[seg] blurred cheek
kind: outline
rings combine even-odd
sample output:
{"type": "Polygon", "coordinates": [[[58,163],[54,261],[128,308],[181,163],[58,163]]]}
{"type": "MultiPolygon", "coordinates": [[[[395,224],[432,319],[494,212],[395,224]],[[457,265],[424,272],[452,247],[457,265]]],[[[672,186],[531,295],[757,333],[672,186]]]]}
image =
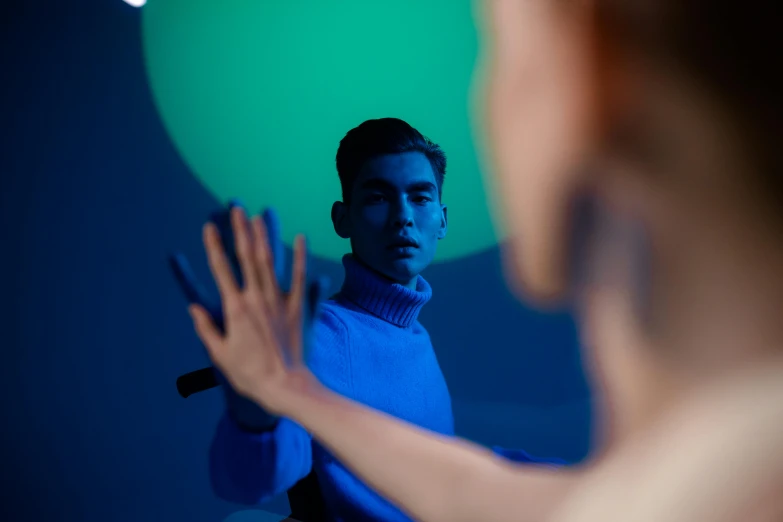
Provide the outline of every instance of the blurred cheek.
{"type": "Polygon", "coordinates": [[[510,116],[515,100],[507,78],[496,67],[488,77],[485,102],[485,122],[488,138],[487,142],[488,152],[491,159],[491,166],[487,181],[489,186],[490,208],[494,209],[496,222],[501,223],[506,237],[503,253],[504,269],[508,280],[516,285],[522,279],[519,271],[521,256],[520,230],[518,224],[522,222],[522,213],[524,194],[529,193],[525,186],[525,177],[516,175],[518,162],[517,153],[520,144],[514,142],[517,134],[513,120],[510,116]]]}

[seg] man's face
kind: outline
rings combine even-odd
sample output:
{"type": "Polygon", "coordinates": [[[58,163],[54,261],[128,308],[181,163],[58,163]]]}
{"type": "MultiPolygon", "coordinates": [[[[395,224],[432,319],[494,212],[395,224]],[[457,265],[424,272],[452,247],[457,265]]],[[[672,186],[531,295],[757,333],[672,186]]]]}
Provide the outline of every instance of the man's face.
{"type": "Polygon", "coordinates": [[[348,213],[349,234],[354,255],[371,268],[395,282],[409,286],[415,284],[416,277],[431,263],[435,254],[438,240],[445,237],[447,223],[445,206],[441,204],[434,171],[426,155],[416,152],[380,156],[370,160],[363,166],[354,183],[348,213]]]}

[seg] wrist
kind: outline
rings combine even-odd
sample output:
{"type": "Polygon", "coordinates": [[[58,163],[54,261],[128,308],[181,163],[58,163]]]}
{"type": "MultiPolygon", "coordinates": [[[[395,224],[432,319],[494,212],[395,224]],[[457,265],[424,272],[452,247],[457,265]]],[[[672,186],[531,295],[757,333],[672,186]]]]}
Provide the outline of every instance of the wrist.
{"type": "Polygon", "coordinates": [[[279,415],[289,418],[304,426],[310,416],[309,412],[323,402],[330,391],[317,380],[310,372],[306,371],[301,373],[293,374],[284,387],[282,387],[278,396],[279,415]]]}

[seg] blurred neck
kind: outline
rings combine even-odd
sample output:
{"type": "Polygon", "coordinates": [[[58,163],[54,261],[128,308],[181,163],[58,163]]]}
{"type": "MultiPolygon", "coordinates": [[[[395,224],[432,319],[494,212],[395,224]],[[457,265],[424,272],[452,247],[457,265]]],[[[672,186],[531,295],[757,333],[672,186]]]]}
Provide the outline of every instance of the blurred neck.
{"type": "Polygon", "coordinates": [[[650,338],[656,349],[684,379],[698,383],[714,379],[783,352],[783,237],[774,234],[769,226],[754,215],[753,209],[715,203],[711,205],[699,205],[688,215],[673,215],[658,227],[655,240],[660,246],[654,260],[652,301],[654,308],[650,338]]]}
{"type": "MultiPolygon", "coordinates": [[[[762,225],[750,221],[748,212],[733,211],[726,205],[693,204],[677,214],[673,206],[644,218],[650,241],[649,295],[644,297],[650,314],[641,319],[635,306],[639,295],[633,272],[634,244],[613,232],[597,231],[594,246],[600,265],[584,300],[584,332],[606,421],[606,444],[636,435],[694,391],[749,366],[758,365],[783,353],[783,254],[779,240],[762,225]]],[[[610,214],[618,213],[623,221],[623,206],[614,206],[610,214]]],[[[611,215],[600,227],[613,227],[611,215]]],[[[634,199],[625,197],[625,204],[632,204],[634,199]]]]}

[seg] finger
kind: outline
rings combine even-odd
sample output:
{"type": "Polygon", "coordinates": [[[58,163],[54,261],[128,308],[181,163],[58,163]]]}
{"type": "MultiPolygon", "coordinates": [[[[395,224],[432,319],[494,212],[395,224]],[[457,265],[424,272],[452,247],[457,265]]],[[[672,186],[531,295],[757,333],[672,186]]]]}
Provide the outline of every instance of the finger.
{"type": "Polygon", "coordinates": [[[244,210],[240,207],[234,207],[231,211],[231,216],[235,241],[235,250],[239,263],[244,282],[246,288],[251,289],[259,289],[259,282],[256,267],[253,258],[252,245],[248,223],[244,210]]]}
{"type": "Polygon", "coordinates": [[[285,266],[285,258],[283,244],[281,236],[281,227],[279,218],[277,214],[273,209],[268,208],[263,211],[262,216],[263,221],[266,228],[266,232],[272,259],[275,277],[277,278],[278,284],[282,284],[285,266]]]}
{"type": "Polygon", "coordinates": [[[222,357],[223,337],[215,326],[206,310],[202,307],[198,305],[191,305],[188,310],[193,320],[195,329],[198,336],[206,348],[212,360],[217,364],[222,357]]]}
{"type": "Polygon", "coordinates": [[[235,237],[232,229],[231,210],[237,206],[233,202],[229,207],[210,214],[210,220],[216,226],[233,273],[240,287],[244,285],[241,269],[236,253],[235,237]]]}
{"type": "Polygon", "coordinates": [[[245,207],[244,203],[238,198],[232,198],[229,202],[228,207],[230,211],[234,208],[240,208],[244,209],[245,207]]]}
{"type": "Polygon", "coordinates": [[[253,244],[255,263],[264,299],[271,310],[275,309],[279,296],[279,288],[277,279],[274,274],[268,240],[266,233],[266,228],[261,219],[257,216],[252,219],[253,240],[253,244]]]}
{"type": "Polygon", "coordinates": [[[209,307],[206,296],[206,292],[199,282],[188,261],[184,254],[178,253],[169,258],[169,264],[176,280],[184,294],[189,304],[198,304],[206,308],[209,307]]]}
{"type": "Polygon", "coordinates": [[[292,302],[296,304],[301,308],[302,300],[304,296],[304,292],[306,275],[306,246],[304,236],[300,235],[295,238],[294,249],[294,255],[290,295],[292,302]]]}
{"type": "Polygon", "coordinates": [[[302,328],[303,324],[302,317],[305,282],[306,270],[306,249],[304,236],[300,235],[296,237],[294,244],[294,260],[292,272],[292,279],[291,290],[287,299],[288,317],[290,321],[289,327],[292,335],[291,342],[291,363],[298,364],[302,362],[302,328]]]}
{"type": "Polygon", "coordinates": [[[217,230],[215,224],[209,223],[205,225],[203,234],[205,247],[211,272],[216,283],[219,291],[224,309],[236,301],[239,291],[224,250],[217,230]]]}

